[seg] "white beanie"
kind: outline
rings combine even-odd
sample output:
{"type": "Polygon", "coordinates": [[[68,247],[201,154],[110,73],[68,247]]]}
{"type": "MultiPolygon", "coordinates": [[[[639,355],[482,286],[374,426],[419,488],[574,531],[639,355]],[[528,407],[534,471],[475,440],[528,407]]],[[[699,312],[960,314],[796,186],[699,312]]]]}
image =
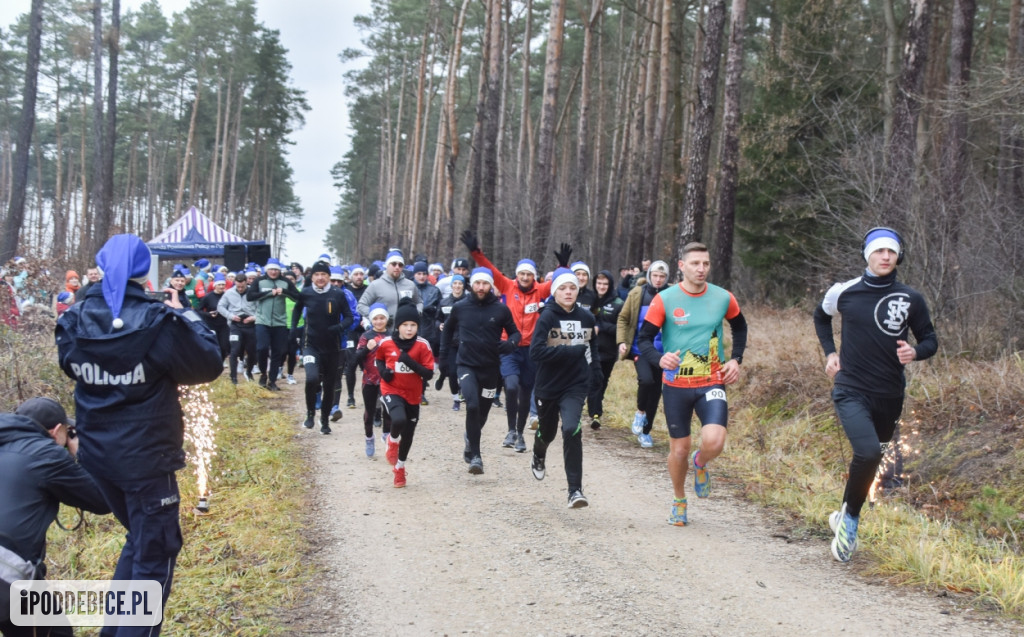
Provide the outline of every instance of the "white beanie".
{"type": "Polygon", "coordinates": [[[553,278],[551,287],[551,291],[555,291],[564,284],[569,283],[578,289],[579,287],[579,282],[574,272],[566,268],[557,268],[553,274],[553,278]]]}

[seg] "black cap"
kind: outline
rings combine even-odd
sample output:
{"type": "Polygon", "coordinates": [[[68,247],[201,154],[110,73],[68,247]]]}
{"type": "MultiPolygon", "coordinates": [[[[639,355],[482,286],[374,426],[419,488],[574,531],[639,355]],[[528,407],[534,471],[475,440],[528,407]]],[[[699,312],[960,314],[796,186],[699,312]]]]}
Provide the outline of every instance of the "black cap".
{"type": "Polygon", "coordinates": [[[315,273],[320,272],[330,274],[330,266],[326,262],[322,261],[318,261],[311,267],[311,273],[315,273]]]}
{"type": "Polygon", "coordinates": [[[406,322],[410,322],[419,323],[419,315],[415,303],[410,299],[404,298],[400,300],[396,311],[394,323],[396,327],[406,322]]]}
{"type": "Polygon", "coordinates": [[[30,418],[49,431],[61,423],[74,428],[75,420],[68,417],[63,407],[56,401],[50,398],[36,397],[23,402],[16,408],[15,413],[30,418]]]}
{"type": "Polygon", "coordinates": [[[453,268],[468,268],[470,267],[468,259],[463,258],[459,258],[454,260],[453,268]]]}

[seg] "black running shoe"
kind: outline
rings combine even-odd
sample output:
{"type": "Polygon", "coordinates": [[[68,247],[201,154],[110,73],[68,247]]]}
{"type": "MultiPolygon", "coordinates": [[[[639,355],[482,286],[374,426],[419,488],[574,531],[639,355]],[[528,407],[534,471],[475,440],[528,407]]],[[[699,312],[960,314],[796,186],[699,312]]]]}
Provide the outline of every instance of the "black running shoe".
{"type": "Polygon", "coordinates": [[[537,456],[535,452],[532,457],[531,468],[533,475],[537,480],[543,480],[545,476],[545,459],[537,456]]]}
{"type": "Polygon", "coordinates": [[[569,494],[568,501],[568,508],[582,508],[588,506],[588,501],[580,489],[576,489],[569,494]]]}
{"type": "Polygon", "coordinates": [[[307,429],[313,429],[315,424],[314,419],[314,412],[308,412],[306,420],[303,423],[303,427],[307,429]]]}
{"type": "Polygon", "coordinates": [[[347,401],[347,408],[356,408],[356,403],[354,397],[349,397],[347,401]]]}
{"type": "Polygon", "coordinates": [[[331,429],[328,424],[324,423],[323,423],[320,428],[320,433],[323,435],[327,435],[331,434],[331,429]]]}
{"type": "Polygon", "coordinates": [[[469,473],[476,475],[483,474],[484,472],[481,456],[477,455],[473,456],[470,462],[469,473]]]}

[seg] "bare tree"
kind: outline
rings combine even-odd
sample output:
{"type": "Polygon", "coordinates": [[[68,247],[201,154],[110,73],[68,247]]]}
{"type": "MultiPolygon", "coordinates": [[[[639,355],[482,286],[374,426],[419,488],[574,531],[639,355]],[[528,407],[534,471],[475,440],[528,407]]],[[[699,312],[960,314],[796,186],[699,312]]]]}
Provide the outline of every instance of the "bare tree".
{"type": "Polygon", "coordinates": [[[532,252],[539,255],[544,253],[550,239],[555,182],[554,152],[561,69],[561,60],[564,30],[565,10],[564,0],[551,0],[551,15],[545,65],[545,75],[536,166],[534,175],[533,204],[533,225],[532,252]]]}

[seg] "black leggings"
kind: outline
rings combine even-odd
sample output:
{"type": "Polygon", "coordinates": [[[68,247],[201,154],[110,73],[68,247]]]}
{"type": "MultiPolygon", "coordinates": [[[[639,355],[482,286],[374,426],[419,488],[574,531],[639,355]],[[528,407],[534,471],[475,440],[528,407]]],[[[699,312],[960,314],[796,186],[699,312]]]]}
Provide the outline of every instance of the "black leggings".
{"type": "Polygon", "coordinates": [[[481,431],[486,422],[492,403],[492,399],[500,377],[497,367],[489,369],[471,367],[459,365],[458,370],[458,379],[466,404],[466,433],[472,455],[480,455],[480,445],[481,431]]]}
{"type": "Polygon", "coordinates": [[[858,517],[874,481],[882,458],[881,444],[891,441],[902,411],[903,397],[891,398],[869,396],[841,386],[835,386],[832,392],[833,402],[840,422],[852,446],[853,454],[849,469],[849,476],[842,500],[847,504],[847,514],[858,517]]]}
{"type": "Polygon", "coordinates": [[[533,454],[545,459],[549,444],[553,441],[557,433],[560,419],[563,444],[564,465],[569,493],[582,488],[582,461],[583,457],[581,427],[581,419],[585,395],[581,394],[567,394],[555,399],[537,399],[538,417],[538,428],[534,440],[533,454]]]}
{"type": "Polygon", "coordinates": [[[362,396],[364,404],[364,412],[363,416],[364,428],[364,432],[367,438],[373,437],[373,425],[378,405],[377,403],[380,396],[380,388],[379,384],[364,384],[362,387],[362,396]]]}
{"type": "Polygon", "coordinates": [[[391,425],[390,434],[392,438],[400,438],[398,458],[402,462],[406,461],[411,447],[419,417],[420,404],[410,404],[398,395],[392,394],[383,396],[382,401],[385,413],[390,417],[391,425]]]}
{"type": "Polygon", "coordinates": [[[303,355],[303,363],[305,371],[305,393],[307,412],[315,412],[316,396],[318,392],[322,392],[321,401],[321,423],[327,424],[334,401],[335,375],[337,371],[339,354],[338,350],[329,350],[322,352],[308,345],[303,355]]]}
{"type": "Polygon", "coordinates": [[[637,399],[637,410],[646,413],[646,424],[643,431],[644,434],[650,434],[657,411],[662,392],[661,367],[652,365],[641,357],[635,361],[638,382],[637,399]]]}

